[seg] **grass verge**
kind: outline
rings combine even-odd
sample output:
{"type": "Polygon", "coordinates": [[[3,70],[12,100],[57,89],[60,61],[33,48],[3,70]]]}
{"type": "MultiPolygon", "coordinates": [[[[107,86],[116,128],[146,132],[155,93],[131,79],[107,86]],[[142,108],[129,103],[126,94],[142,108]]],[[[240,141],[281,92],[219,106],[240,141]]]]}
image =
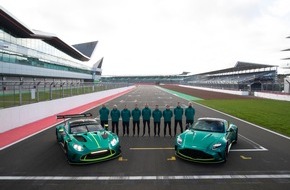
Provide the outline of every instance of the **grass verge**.
{"type": "Polygon", "coordinates": [[[286,101],[281,101],[265,99],[243,99],[239,100],[210,100],[198,101],[198,103],[205,105],[212,108],[234,116],[266,128],[288,136],[290,136],[290,102],[286,101]]]}

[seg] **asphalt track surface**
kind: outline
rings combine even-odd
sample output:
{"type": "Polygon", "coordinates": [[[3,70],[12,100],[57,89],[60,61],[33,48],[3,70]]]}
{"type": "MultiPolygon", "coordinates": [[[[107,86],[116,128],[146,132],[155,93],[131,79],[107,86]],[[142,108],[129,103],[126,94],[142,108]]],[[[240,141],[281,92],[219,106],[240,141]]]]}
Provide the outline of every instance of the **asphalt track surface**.
{"type": "MultiPolygon", "coordinates": [[[[249,123],[194,103],[196,111],[195,118],[204,117],[218,117],[226,119],[239,127],[239,136],[238,143],[233,145],[227,162],[223,164],[202,164],[187,162],[175,157],[173,147],[175,138],[163,135],[163,124],[161,124],[161,137],[153,137],[153,124],[151,120],[151,136],[149,137],[147,131],[145,137],[132,137],[132,123],[130,123],[130,136],[123,136],[121,122],[119,126],[119,133],[122,150],[122,157],[105,162],[90,165],[74,166],[68,164],[62,150],[56,142],[55,135],[55,127],[51,128],[0,151],[0,189],[81,189],[160,189],[235,189],[290,189],[290,139],[262,129],[249,123]]],[[[146,102],[153,111],[156,104],[163,110],[168,103],[173,109],[179,101],[185,109],[189,101],[152,86],[140,86],[128,93],[106,103],[110,109],[116,104],[120,110],[126,105],[131,111],[136,103],[142,108],[146,102]]],[[[89,111],[97,117],[100,106],[89,111]]],[[[140,129],[140,134],[144,133],[142,123],[140,129]]]]}

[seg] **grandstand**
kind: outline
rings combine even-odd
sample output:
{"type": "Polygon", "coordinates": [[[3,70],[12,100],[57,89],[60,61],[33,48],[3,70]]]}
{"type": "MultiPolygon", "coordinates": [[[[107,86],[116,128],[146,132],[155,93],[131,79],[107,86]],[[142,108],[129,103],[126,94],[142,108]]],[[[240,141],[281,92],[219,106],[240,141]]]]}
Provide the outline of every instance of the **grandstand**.
{"type": "MultiPolygon", "coordinates": [[[[279,66],[252,63],[242,62],[237,62],[234,67],[215,71],[208,72],[190,76],[187,77],[184,81],[189,84],[195,86],[214,88],[230,89],[255,91],[268,90],[275,91],[276,88],[274,84],[277,82],[277,67],[279,66]]],[[[277,91],[281,90],[279,86],[277,91]]]]}
{"type": "Polygon", "coordinates": [[[269,91],[281,91],[282,86],[279,81],[277,77],[277,66],[273,65],[258,64],[254,63],[241,62],[237,62],[234,67],[225,69],[202,73],[199,74],[189,75],[188,72],[177,75],[171,75],[139,76],[120,76],[102,77],[101,80],[103,82],[112,82],[134,84],[179,84],[196,86],[203,87],[225,89],[256,91],[266,90],[269,91]]]}
{"type": "MultiPolygon", "coordinates": [[[[282,58],[282,60],[290,60],[290,57],[286,57],[288,58],[282,58]]],[[[282,50],[283,51],[290,51],[290,48],[282,50]]],[[[289,36],[287,37],[285,38],[289,38],[290,40],[290,36],[289,36]]],[[[289,68],[289,63],[288,66],[289,68]]]]}
{"type": "MultiPolygon", "coordinates": [[[[286,57],[288,58],[283,58],[281,59],[288,62],[283,63],[281,66],[281,67],[284,71],[284,74],[287,75],[289,75],[284,78],[284,92],[286,93],[290,93],[290,62],[289,64],[290,57],[286,57]]],[[[288,49],[281,50],[284,51],[290,51],[289,47],[288,49]]],[[[290,36],[286,37],[286,38],[290,39],[290,36]]]]}
{"type": "Polygon", "coordinates": [[[161,83],[168,84],[182,84],[184,79],[184,75],[155,75],[139,76],[135,75],[137,76],[102,76],[101,81],[104,82],[126,83],[129,84],[163,84],[161,83]]]}

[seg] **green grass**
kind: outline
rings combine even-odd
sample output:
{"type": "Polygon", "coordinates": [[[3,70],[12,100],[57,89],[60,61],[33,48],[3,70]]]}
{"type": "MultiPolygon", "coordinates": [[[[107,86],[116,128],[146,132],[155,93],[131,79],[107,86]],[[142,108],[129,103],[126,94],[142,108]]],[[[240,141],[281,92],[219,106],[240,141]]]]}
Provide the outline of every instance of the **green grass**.
{"type": "Polygon", "coordinates": [[[239,100],[210,100],[198,101],[198,103],[202,104],[215,109],[234,116],[266,128],[288,136],[290,136],[290,102],[286,101],[280,101],[265,99],[243,99],[239,100]]]}

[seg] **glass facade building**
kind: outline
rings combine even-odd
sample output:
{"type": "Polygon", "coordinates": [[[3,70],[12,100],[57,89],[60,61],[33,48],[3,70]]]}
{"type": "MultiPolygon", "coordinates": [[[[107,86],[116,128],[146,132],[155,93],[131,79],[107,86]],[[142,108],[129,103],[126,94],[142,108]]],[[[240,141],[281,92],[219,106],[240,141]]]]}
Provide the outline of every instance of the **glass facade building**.
{"type": "Polygon", "coordinates": [[[1,7],[0,17],[1,21],[0,26],[0,73],[2,80],[15,80],[15,78],[36,78],[61,79],[68,79],[84,81],[90,81],[99,80],[101,73],[101,66],[102,62],[99,61],[92,66],[87,65],[90,58],[78,50],[74,47],[67,44],[57,37],[53,35],[34,30],[31,30],[25,26],[1,7]]]}

